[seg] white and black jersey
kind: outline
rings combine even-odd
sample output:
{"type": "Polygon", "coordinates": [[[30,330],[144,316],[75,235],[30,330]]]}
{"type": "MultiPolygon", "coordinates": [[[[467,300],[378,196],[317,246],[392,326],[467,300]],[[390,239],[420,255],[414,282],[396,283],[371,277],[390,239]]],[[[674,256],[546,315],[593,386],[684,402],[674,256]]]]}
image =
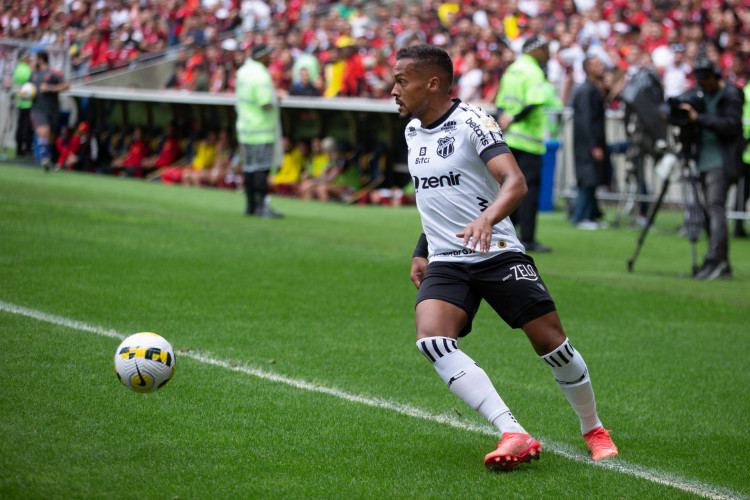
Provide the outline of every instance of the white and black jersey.
{"type": "Polygon", "coordinates": [[[510,152],[497,122],[481,108],[455,99],[454,104],[446,114],[425,129],[418,119],[412,119],[406,126],[405,134],[408,147],[408,165],[415,187],[417,205],[429,246],[429,261],[478,262],[508,251],[523,252],[524,248],[518,240],[512,223],[507,217],[493,227],[492,243],[489,252],[480,253],[463,246],[463,239],[454,235],[463,230],[467,224],[475,220],[480,214],[495,198],[500,186],[486,166],[487,162],[495,156],[510,152]]]}

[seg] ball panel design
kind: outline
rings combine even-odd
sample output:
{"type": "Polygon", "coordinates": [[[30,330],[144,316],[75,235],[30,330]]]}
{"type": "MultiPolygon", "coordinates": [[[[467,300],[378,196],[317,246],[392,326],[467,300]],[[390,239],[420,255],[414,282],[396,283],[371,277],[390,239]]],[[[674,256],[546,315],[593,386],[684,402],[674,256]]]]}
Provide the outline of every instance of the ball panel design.
{"type": "Polygon", "coordinates": [[[176,361],[172,347],[167,340],[156,334],[149,332],[142,332],[128,337],[117,348],[114,359],[115,371],[121,383],[128,388],[136,392],[142,393],[153,392],[164,386],[172,378],[176,365],[176,361]]]}

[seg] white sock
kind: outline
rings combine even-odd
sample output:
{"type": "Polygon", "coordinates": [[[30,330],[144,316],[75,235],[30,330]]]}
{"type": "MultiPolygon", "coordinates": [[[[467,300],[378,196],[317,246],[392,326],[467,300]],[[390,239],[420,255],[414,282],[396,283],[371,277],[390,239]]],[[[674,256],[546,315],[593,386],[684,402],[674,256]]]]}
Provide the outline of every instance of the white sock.
{"type": "Polygon", "coordinates": [[[524,429],[515,419],[509,409],[498,394],[486,373],[469,357],[457,348],[457,340],[446,337],[429,337],[417,341],[417,347],[433,364],[438,373],[448,386],[451,391],[468,405],[477,411],[499,430],[501,434],[505,432],[514,432],[527,433],[524,429]]]}
{"type": "Polygon", "coordinates": [[[560,346],[553,351],[541,357],[552,369],[555,378],[560,388],[567,398],[580,420],[582,435],[598,427],[603,427],[597,415],[595,398],[587,367],[580,353],[571,346],[568,338],[560,346]]]}

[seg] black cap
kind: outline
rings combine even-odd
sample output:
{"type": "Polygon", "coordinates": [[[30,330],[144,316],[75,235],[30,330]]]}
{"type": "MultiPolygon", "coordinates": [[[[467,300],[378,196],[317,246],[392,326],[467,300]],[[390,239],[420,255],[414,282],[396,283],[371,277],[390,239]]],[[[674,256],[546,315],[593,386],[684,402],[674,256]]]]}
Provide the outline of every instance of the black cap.
{"type": "Polygon", "coordinates": [[[709,59],[703,56],[696,59],[693,68],[694,77],[697,79],[701,79],[708,78],[711,76],[721,77],[721,72],[719,68],[709,59]]]}
{"type": "Polygon", "coordinates": [[[544,47],[548,46],[549,42],[546,38],[541,35],[533,35],[526,40],[523,44],[522,49],[523,53],[528,53],[538,48],[544,47]]]}
{"type": "Polygon", "coordinates": [[[266,44],[261,43],[253,46],[252,49],[252,59],[256,60],[270,53],[274,50],[272,48],[267,46],[266,44]]]}

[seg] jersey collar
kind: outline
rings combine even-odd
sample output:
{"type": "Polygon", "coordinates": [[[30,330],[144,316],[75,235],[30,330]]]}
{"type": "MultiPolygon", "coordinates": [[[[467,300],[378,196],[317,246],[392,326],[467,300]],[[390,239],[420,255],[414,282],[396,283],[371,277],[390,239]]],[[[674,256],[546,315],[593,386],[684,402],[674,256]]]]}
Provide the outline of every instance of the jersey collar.
{"type": "Polygon", "coordinates": [[[446,121],[449,116],[451,115],[461,102],[459,98],[454,98],[456,99],[452,99],[453,103],[454,103],[448,111],[438,119],[424,128],[429,130],[439,127],[442,123],[446,121]]]}

